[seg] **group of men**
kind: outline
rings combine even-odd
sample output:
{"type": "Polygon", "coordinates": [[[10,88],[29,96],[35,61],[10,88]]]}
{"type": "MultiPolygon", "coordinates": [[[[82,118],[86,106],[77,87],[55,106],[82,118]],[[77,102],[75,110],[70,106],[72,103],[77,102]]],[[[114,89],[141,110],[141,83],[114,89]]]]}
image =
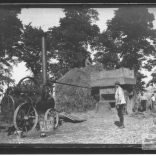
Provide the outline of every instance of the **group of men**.
{"type": "MultiPolygon", "coordinates": [[[[119,122],[119,128],[123,128],[125,127],[124,122],[124,116],[125,112],[124,114],[126,103],[126,99],[123,88],[121,86],[119,82],[117,82],[119,81],[115,82],[115,101],[116,107],[120,121],[119,122]]],[[[141,92],[140,101],[140,106],[142,106],[138,108],[141,109],[137,111],[141,111],[142,112],[147,110],[147,100],[146,96],[142,93],[141,92]]],[[[153,110],[156,104],[156,99],[154,94],[152,94],[151,99],[151,104],[149,106],[150,109],[153,110]]]]}
{"type": "Polygon", "coordinates": [[[142,111],[141,112],[148,110],[155,111],[156,100],[154,92],[150,98],[149,100],[142,92],[141,95],[139,96],[140,108],[139,106],[138,111],[142,111]]]}

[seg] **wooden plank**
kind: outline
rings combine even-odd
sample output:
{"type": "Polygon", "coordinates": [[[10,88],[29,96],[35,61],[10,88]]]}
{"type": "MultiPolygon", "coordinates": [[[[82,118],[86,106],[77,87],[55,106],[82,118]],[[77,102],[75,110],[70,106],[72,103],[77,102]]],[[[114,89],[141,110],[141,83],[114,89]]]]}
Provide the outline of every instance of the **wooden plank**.
{"type": "Polygon", "coordinates": [[[130,70],[126,68],[119,68],[121,69],[112,70],[108,71],[104,70],[100,72],[92,72],[91,74],[91,78],[92,82],[94,80],[98,80],[106,78],[114,78],[114,77],[118,78],[122,77],[129,78],[133,78],[131,79],[135,78],[134,73],[134,71],[132,70],[130,70]]]}
{"type": "Polygon", "coordinates": [[[104,89],[100,89],[100,94],[115,94],[115,88],[106,88],[104,89]]]}
{"type": "Polygon", "coordinates": [[[122,84],[129,84],[133,85],[136,84],[136,79],[125,78],[123,77],[118,78],[114,77],[116,78],[104,78],[100,80],[97,80],[91,81],[91,87],[103,87],[114,86],[116,81],[118,81],[122,84]]]}
{"type": "Polygon", "coordinates": [[[115,102],[115,100],[103,100],[101,98],[99,102],[106,103],[104,102],[111,103],[115,102]]]}

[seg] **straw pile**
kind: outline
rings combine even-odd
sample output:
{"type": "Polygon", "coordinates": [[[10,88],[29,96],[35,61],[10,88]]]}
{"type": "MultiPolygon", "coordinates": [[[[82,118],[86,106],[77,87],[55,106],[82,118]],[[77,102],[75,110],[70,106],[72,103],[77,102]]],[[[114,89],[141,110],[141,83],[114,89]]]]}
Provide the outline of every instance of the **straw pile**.
{"type": "MultiPolygon", "coordinates": [[[[56,109],[60,111],[73,112],[80,112],[90,110],[94,108],[95,108],[96,101],[91,95],[91,89],[77,87],[66,85],[56,84],[56,109]]],[[[91,65],[84,68],[75,68],[66,73],[62,78],[57,81],[59,82],[76,85],[86,87],[90,87],[90,73],[96,71],[100,71],[103,69],[101,65],[91,65]]]]}

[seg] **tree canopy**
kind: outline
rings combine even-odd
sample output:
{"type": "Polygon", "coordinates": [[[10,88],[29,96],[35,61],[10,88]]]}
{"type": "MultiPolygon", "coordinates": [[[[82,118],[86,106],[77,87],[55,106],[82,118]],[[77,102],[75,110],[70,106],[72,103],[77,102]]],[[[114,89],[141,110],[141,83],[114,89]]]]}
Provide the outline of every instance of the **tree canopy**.
{"type": "Polygon", "coordinates": [[[17,47],[18,51],[17,56],[19,61],[24,61],[26,63],[26,67],[33,73],[34,77],[38,75],[41,71],[41,57],[42,43],[41,41],[42,37],[44,34],[43,30],[40,28],[32,27],[30,22],[30,24],[24,26],[23,32],[21,36],[21,40],[20,45],[19,43],[17,47]]]}
{"type": "Polygon", "coordinates": [[[75,8],[66,8],[63,10],[65,14],[65,17],[60,19],[60,25],[57,27],[50,28],[48,32],[47,32],[49,40],[50,40],[50,47],[51,51],[54,51],[56,58],[58,61],[58,66],[57,66],[61,72],[63,74],[69,70],[70,69],[76,67],[83,67],[85,63],[85,59],[89,56],[90,56],[89,49],[88,51],[89,45],[93,50],[94,46],[94,41],[98,35],[99,33],[99,29],[97,25],[93,24],[94,22],[98,20],[98,14],[96,10],[88,8],[77,8],[73,7],[75,8]]]}
{"type": "Polygon", "coordinates": [[[18,42],[20,40],[20,36],[22,32],[22,27],[23,27],[21,22],[18,18],[17,16],[20,12],[20,9],[15,9],[11,8],[7,9],[2,9],[1,7],[0,12],[0,82],[3,86],[3,84],[8,84],[13,81],[11,78],[11,73],[10,73],[12,68],[11,63],[15,63],[15,59],[14,57],[17,51],[16,50],[15,46],[18,42]]]}
{"type": "Polygon", "coordinates": [[[112,65],[112,68],[126,67],[134,70],[137,77],[137,82],[138,88],[143,89],[143,84],[144,84],[142,80],[145,76],[139,72],[141,68],[149,68],[149,63],[146,64],[142,61],[146,60],[146,56],[154,55],[155,53],[155,48],[152,44],[152,41],[156,40],[155,39],[155,30],[153,29],[153,25],[154,15],[148,12],[148,9],[143,7],[121,7],[115,11],[115,15],[112,19],[107,22],[107,30],[101,34],[101,36],[99,39],[99,43],[102,48],[103,51],[99,51],[95,56],[96,60],[97,60],[104,64],[105,67],[112,65]]]}
{"type": "Polygon", "coordinates": [[[26,63],[26,67],[31,70],[35,77],[36,76],[41,73],[41,37],[46,34],[46,42],[48,73],[53,74],[58,77],[64,74],[71,69],[76,67],[80,68],[84,66],[86,58],[91,55],[91,52],[97,51],[94,61],[102,63],[105,69],[114,69],[122,67],[126,67],[134,70],[137,77],[137,87],[142,90],[144,84],[142,80],[145,76],[139,71],[143,68],[150,70],[155,65],[155,61],[146,58],[152,56],[155,58],[155,49],[154,45],[156,40],[156,32],[153,28],[154,15],[148,11],[148,9],[144,7],[122,7],[116,10],[113,18],[107,22],[107,28],[105,32],[100,33],[99,27],[94,23],[98,20],[98,13],[95,9],[83,7],[68,7],[63,9],[65,16],[59,20],[59,26],[52,27],[45,33],[41,28],[34,27],[30,24],[23,27],[21,22],[17,17],[18,13],[20,13],[20,9],[0,9],[0,49],[1,51],[0,56],[1,62],[0,67],[1,71],[0,76],[1,80],[6,80],[6,74],[9,82],[10,64],[10,62],[14,62],[15,60],[13,56],[17,57],[19,61],[23,61],[26,63]],[[53,59],[57,59],[57,63],[53,63],[53,59]]]}

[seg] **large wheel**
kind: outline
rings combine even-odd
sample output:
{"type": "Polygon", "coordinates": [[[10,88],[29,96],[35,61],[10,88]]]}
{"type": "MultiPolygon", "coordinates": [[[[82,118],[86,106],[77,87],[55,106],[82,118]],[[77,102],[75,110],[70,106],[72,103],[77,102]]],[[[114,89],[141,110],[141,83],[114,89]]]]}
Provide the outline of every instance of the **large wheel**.
{"type": "Polygon", "coordinates": [[[59,122],[59,117],[58,113],[53,109],[51,108],[47,110],[45,114],[44,119],[45,121],[50,120],[54,121],[50,124],[54,124],[52,125],[55,130],[58,126],[59,122]]]}
{"type": "Polygon", "coordinates": [[[28,103],[24,103],[20,105],[16,108],[16,109],[14,113],[14,125],[17,130],[20,130],[24,132],[29,133],[33,131],[35,129],[38,122],[38,115],[36,109],[31,105],[33,104],[28,103]]]}
{"type": "Polygon", "coordinates": [[[2,98],[1,105],[1,111],[5,118],[6,119],[7,119],[12,122],[13,121],[13,117],[15,109],[15,102],[12,96],[10,95],[6,95],[2,98]]]}
{"type": "Polygon", "coordinates": [[[33,77],[26,77],[22,79],[21,79],[18,84],[17,87],[19,88],[20,92],[26,92],[24,91],[28,92],[33,93],[33,94],[37,92],[38,90],[39,92],[39,87],[37,83],[33,77]]]}

